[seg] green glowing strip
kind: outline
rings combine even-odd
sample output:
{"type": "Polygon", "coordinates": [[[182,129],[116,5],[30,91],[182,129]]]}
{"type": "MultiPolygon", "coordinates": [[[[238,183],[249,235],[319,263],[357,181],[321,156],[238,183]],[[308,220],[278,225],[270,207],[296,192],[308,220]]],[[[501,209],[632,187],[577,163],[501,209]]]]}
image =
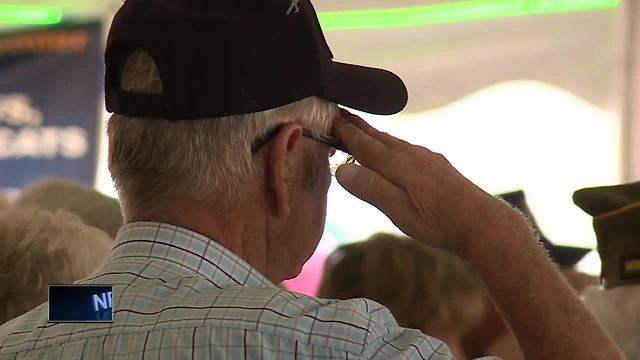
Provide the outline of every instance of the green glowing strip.
{"type": "Polygon", "coordinates": [[[60,23],[62,19],[62,12],[59,8],[52,6],[17,4],[0,4],[0,24],[13,24],[36,25],[50,25],[60,23]]]}
{"type": "MultiPolygon", "coordinates": [[[[620,0],[469,0],[443,3],[418,7],[337,12],[322,12],[318,14],[323,30],[387,28],[400,27],[409,27],[433,24],[508,17],[546,13],[579,11],[599,9],[613,8],[620,4],[620,0]]],[[[0,24],[15,24],[48,25],[60,23],[62,19],[62,12],[59,8],[52,6],[20,4],[0,4],[0,24]]]]}
{"type": "Polygon", "coordinates": [[[620,4],[620,0],[472,0],[449,2],[417,7],[335,12],[322,12],[318,14],[323,30],[358,29],[409,27],[433,24],[508,17],[560,12],[569,12],[613,8],[620,4]]]}

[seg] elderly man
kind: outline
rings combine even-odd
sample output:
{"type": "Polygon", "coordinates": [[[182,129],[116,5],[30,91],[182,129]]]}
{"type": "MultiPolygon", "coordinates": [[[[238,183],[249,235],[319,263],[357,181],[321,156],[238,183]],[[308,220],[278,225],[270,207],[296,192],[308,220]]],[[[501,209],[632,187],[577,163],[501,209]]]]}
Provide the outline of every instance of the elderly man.
{"type": "Polygon", "coordinates": [[[308,0],[279,1],[127,0],[113,21],[106,52],[107,108],[115,113],[108,124],[110,171],[118,187],[126,223],[106,264],[82,283],[113,284],[114,319],[112,324],[49,324],[43,307],[0,326],[0,357],[117,358],[201,358],[451,359],[447,345],[419,331],[400,328],[387,309],[370,300],[322,300],[286,291],[273,285],[298,274],[318,243],[322,233],[331,174],[327,158],[338,149],[351,152],[360,164],[341,165],[336,175],[342,187],[382,210],[408,235],[428,244],[453,250],[476,267],[517,336],[526,355],[532,359],[617,359],[619,352],[557,272],[537,242],[525,219],[509,206],[487,194],[463,177],[441,156],[370,128],[364,121],[337,108],[336,103],[380,115],[401,111],[408,97],[401,79],[386,71],[333,62],[314,10],[308,0]]]}
{"type": "Polygon", "coordinates": [[[582,295],[587,306],[597,320],[611,336],[624,352],[629,360],[640,360],[640,273],[640,182],[628,184],[581,189],[574,193],[574,202],[587,213],[593,217],[593,225],[597,236],[598,250],[602,263],[601,281],[603,287],[593,286],[586,288],[582,295]]]}

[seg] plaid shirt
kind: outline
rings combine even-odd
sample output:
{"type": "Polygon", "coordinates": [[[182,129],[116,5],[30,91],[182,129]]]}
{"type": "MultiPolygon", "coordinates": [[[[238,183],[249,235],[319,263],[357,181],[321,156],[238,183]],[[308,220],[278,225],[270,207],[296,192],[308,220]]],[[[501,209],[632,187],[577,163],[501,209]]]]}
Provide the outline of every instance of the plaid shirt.
{"type": "Polygon", "coordinates": [[[298,294],[279,288],[235,254],[208,238],[192,231],[167,224],[142,222],[127,225],[120,233],[109,259],[88,278],[78,282],[82,284],[113,284],[113,323],[48,323],[47,302],[0,327],[0,359],[82,359],[123,359],[146,358],[175,359],[308,359],[452,359],[448,349],[441,341],[427,336],[418,331],[400,328],[388,310],[375,302],[363,299],[340,301],[319,299],[298,294]]]}

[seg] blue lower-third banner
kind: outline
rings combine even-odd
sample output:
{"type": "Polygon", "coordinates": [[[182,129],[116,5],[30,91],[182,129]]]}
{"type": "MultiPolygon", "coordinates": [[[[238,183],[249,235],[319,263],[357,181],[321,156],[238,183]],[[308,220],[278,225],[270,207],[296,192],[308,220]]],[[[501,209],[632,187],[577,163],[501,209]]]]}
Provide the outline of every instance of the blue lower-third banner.
{"type": "Polygon", "coordinates": [[[49,322],[112,322],[113,318],[112,285],[49,285],[49,322]]]}

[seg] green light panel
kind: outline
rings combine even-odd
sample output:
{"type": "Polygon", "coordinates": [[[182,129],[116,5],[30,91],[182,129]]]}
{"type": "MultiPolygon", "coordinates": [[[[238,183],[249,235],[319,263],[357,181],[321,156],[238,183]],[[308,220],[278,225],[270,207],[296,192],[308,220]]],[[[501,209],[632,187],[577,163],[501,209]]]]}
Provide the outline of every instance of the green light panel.
{"type": "MultiPolygon", "coordinates": [[[[519,16],[547,13],[581,11],[599,9],[613,8],[619,5],[620,0],[472,0],[442,3],[417,7],[334,12],[322,12],[318,14],[323,30],[388,28],[420,26],[424,25],[519,16]]],[[[59,8],[52,6],[21,4],[0,4],[0,24],[50,25],[61,22],[63,15],[59,8]]]]}
{"type": "Polygon", "coordinates": [[[322,30],[364,29],[410,27],[434,24],[509,17],[548,13],[584,11],[589,10],[613,8],[620,4],[620,0],[473,0],[450,2],[417,7],[333,12],[322,12],[318,14],[322,30]]]}
{"type": "Polygon", "coordinates": [[[60,23],[62,19],[62,12],[58,7],[51,6],[20,4],[0,4],[0,24],[36,25],[48,25],[60,23]]]}

